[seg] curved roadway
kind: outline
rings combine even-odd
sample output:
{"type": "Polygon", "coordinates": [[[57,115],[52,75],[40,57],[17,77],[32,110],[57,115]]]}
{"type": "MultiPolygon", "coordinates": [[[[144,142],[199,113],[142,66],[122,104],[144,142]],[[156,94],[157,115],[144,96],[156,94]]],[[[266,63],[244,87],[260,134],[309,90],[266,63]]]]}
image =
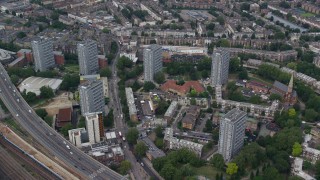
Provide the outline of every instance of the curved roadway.
{"type": "Polygon", "coordinates": [[[0,62],[0,97],[12,115],[23,128],[36,140],[46,148],[55,156],[69,166],[72,171],[77,172],[80,179],[108,179],[112,180],[127,179],[89,156],[70,143],[63,137],[58,133],[46,124],[32,109],[25,101],[20,94],[16,88],[12,83],[6,71],[0,62]]]}

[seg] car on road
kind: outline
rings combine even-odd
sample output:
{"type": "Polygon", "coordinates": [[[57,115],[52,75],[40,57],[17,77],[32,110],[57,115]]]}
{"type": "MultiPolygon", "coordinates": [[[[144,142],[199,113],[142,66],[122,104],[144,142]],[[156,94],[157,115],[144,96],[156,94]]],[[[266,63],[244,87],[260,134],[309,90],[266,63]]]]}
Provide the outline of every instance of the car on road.
{"type": "Polygon", "coordinates": [[[67,149],[70,149],[69,145],[66,145],[67,149]]]}
{"type": "Polygon", "coordinates": [[[74,152],[70,152],[71,156],[73,153],[74,152]]]}
{"type": "Polygon", "coordinates": [[[29,113],[33,113],[32,112],[29,108],[29,111],[28,109],[29,113]]]}
{"type": "Polygon", "coordinates": [[[16,114],[17,118],[19,115],[20,114],[16,114]]]}

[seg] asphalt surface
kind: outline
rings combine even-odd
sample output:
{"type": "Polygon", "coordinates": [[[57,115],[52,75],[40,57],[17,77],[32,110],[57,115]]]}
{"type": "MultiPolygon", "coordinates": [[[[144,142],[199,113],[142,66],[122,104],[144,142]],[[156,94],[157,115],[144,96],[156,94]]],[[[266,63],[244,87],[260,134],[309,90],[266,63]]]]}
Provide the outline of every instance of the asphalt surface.
{"type": "MultiPolygon", "coordinates": [[[[120,101],[118,89],[118,83],[120,79],[117,76],[117,70],[116,65],[120,55],[120,45],[118,41],[119,40],[114,39],[118,46],[118,52],[113,62],[111,67],[112,71],[112,77],[110,78],[109,87],[109,93],[111,98],[110,99],[110,105],[113,107],[114,111],[114,120],[115,128],[122,133],[123,137],[124,136],[128,130],[128,128],[123,117],[122,107],[120,101]]],[[[136,158],[130,150],[128,144],[125,140],[122,144],[123,144],[123,148],[125,157],[126,160],[130,161],[131,165],[131,170],[134,176],[137,180],[147,179],[143,172],[141,172],[143,169],[139,162],[138,163],[136,158]]]]}
{"type": "Polygon", "coordinates": [[[24,100],[18,91],[12,83],[9,77],[2,64],[0,64],[0,97],[9,110],[12,115],[23,128],[28,131],[29,134],[42,145],[46,148],[55,156],[66,164],[73,172],[77,172],[78,177],[81,179],[126,179],[126,178],[100,163],[84,153],[76,147],[70,143],[63,137],[53,129],[46,124],[32,109],[24,100]]]}

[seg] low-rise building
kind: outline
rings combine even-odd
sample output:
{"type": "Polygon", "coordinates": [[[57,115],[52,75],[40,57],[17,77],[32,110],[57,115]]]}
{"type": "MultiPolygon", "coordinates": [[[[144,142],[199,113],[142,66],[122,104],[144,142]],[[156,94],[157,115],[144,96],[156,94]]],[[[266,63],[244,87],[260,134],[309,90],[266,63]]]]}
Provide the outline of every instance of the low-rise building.
{"type": "Polygon", "coordinates": [[[62,80],[60,79],[47,78],[37,77],[31,76],[24,80],[18,87],[19,91],[22,92],[26,89],[26,93],[31,92],[35,93],[38,97],[40,94],[40,88],[44,86],[50,87],[54,92],[56,92],[60,86],[60,85],[62,82],[62,80]]]}
{"type": "Polygon", "coordinates": [[[55,123],[55,127],[59,129],[60,128],[61,128],[67,124],[67,123],[71,123],[72,117],[72,107],[68,107],[70,108],[65,108],[59,109],[58,114],[56,116],[55,123]]]}
{"type": "Polygon", "coordinates": [[[180,96],[185,96],[189,93],[191,89],[194,89],[197,93],[201,93],[205,91],[204,87],[202,86],[200,82],[196,81],[188,81],[186,82],[182,85],[177,85],[177,81],[173,80],[168,80],[163,84],[162,84],[160,88],[162,91],[175,93],[176,94],[180,96]]]}
{"type": "Polygon", "coordinates": [[[129,107],[129,112],[130,118],[132,121],[136,121],[138,120],[137,115],[137,110],[135,104],[132,88],[125,88],[126,95],[128,107],[129,107]]]}
{"type": "Polygon", "coordinates": [[[177,110],[178,106],[178,102],[176,101],[172,101],[170,105],[164,115],[164,119],[168,122],[172,122],[171,121],[174,115],[176,110],[177,110]]]}
{"type": "Polygon", "coordinates": [[[68,131],[69,137],[69,141],[74,145],[77,147],[81,147],[83,142],[86,142],[88,138],[87,136],[87,132],[86,132],[85,128],[78,128],[76,129],[72,129],[68,131]]]}
{"type": "Polygon", "coordinates": [[[184,116],[181,121],[182,121],[182,127],[187,129],[192,130],[194,127],[197,119],[200,114],[200,107],[196,106],[190,106],[187,110],[185,115],[184,116]]]}
{"type": "Polygon", "coordinates": [[[177,138],[173,136],[173,129],[171,128],[166,128],[165,133],[164,141],[165,139],[166,143],[167,144],[169,149],[179,149],[184,148],[188,149],[192,151],[199,157],[201,157],[203,145],[201,144],[186,140],[180,139],[177,138]]]}

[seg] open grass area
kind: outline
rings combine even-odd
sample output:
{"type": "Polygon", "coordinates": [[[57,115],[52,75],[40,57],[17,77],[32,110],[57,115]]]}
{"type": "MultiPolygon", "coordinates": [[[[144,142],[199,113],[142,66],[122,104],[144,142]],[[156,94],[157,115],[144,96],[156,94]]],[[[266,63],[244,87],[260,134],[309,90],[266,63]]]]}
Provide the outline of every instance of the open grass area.
{"type": "Polygon", "coordinates": [[[215,179],[217,173],[221,174],[220,173],[223,171],[217,170],[215,167],[208,165],[204,166],[203,166],[199,168],[195,168],[196,175],[206,176],[204,177],[211,179],[215,179]]]}
{"type": "Polygon", "coordinates": [[[273,82],[268,80],[265,80],[258,76],[253,74],[249,74],[250,80],[254,80],[258,82],[264,83],[270,86],[274,85],[273,84],[273,82]]]}
{"type": "Polygon", "coordinates": [[[4,124],[8,125],[11,129],[17,133],[19,133],[25,135],[26,135],[25,133],[19,124],[17,124],[17,123],[14,119],[10,118],[7,118],[9,119],[5,119],[4,122],[3,120],[4,124]]]}
{"type": "Polygon", "coordinates": [[[67,72],[72,73],[79,73],[79,65],[77,64],[67,64],[64,66],[67,72]]]}
{"type": "Polygon", "coordinates": [[[304,17],[312,17],[316,15],[312,13],[307,12],[309,13],[302,13],[301,16],[304,17]]]}

